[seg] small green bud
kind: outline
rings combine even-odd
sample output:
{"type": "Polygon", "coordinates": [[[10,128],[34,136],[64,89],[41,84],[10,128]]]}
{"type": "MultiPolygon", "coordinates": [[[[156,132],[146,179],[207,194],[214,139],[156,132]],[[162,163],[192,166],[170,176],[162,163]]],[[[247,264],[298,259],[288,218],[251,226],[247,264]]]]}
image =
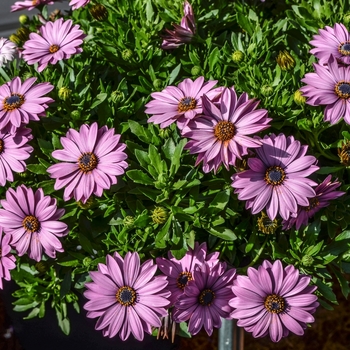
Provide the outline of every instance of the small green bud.
{"type": "Polygon", "coordinates": [[[81,201],[76,202],[79,207],[83,209],[88,209],[92,207],[95,202],[94,198],[93,197],[89,197],[89,199],[84,203],[81,201]]]}
{"type": "Polygon", "coordinates": [[[243,60],[245,56],[243,52],[238,50],[234,52],[233,52],[231,56],[233,62],[238,63],[239,63],[243,60]]]}
{"type": "Polygon", "coordinates": [[[74,110],[71,112],[71,116],[73,120],[77,120],[80,119],[81,115],[81,112],[78,110],[74,110]]]}
{"type": "Polygon", "coordinates": [[[294,59],[287,50],[282,50],[284,51],[280,51],[276,59],[278,64],[282,70],[287,71],[293,69],[295,65],[295,61],[294,59]]]}
{"type": "Polygon", "coordinates": [[[306,98],[303,96],[301,91],[300,90],[296,90],[298,91],[295,91],[294,96],[294,102],[299,105],[300,105],[300,106],[305,104],[306,98]]]}
{"type": "Polygon", "coordinates": [[[153,84],[154,88],[158,90],[162,88],[163,86],[163,81],[159,79],[155,79],[153,82],[153,84]]]}
{"type": "Polygon", "coordinates": [[[70,91],[70,89],[66,87],[62,87],[61,89],[60,87],[58,94],[59,98],[65,101],[69,99],[71,95],[72,91],[71,89],[70,91]]]}
{"type": "Polygon", "coordinates": [[[202,70],[200,66],[193,66],[191,70],[191,74],[194,76],[199,76],[201,74],[202,70]]]}
{"type": "Polygon", "coordinates": [[[31,72],[25,72],[25,74],[24,72],[22,76],[24,81],[25,80],[26,80],[34,76],[32,74],[31,72]]]}
{"type": "Polygon", "coordinates": [[[28,16],[26,15],[21,15],[20,14],[19,19],[20,24],[24,25],[29,23],[30,20],[28,16]]]}
{"type": "Polygon", "coordinates": [[[111,99],[113,103],[119,103],[123,101],[125,96],[123,92],[119,90],[116,90],[111,93],[111,99]]]}
{"type": "Polygon", "coordinates": [[[168,128],[163,128],[165,129],[160,129],[159,132],[159,136],[163,139],[168,139],[171,135],[172,133],[170,129],[168,128]]]}
{"type": "Polygon", "coordinates": [[[350,23],[350,12],[348,12],[344,14],[343,17],[343,23],[347,25],[348,24],[350,23]]]}
{"type": "Polygon", "coordinates": [[[93,18],[94,18],[99,21],[103,21],[108,18],[108,12],[106,8],[101,4],[95,4],[89,10],[93,18]]]}
{"type": "Polygon", "coordinates": [[[20,40],[24,42],[28,40],[29,38],[29,36],[31,32],[28,28],[24,27],[22,27],[17,30],[16,34],[20,40]]]}
{"type": "Polygon", "coordinates": [[[128,228],[132,228],[134,226],[135,218],[133,216],[129,216],[129,215],[125,217],[123,221],[124,225],[128,228]]]}
{"type": "Polygon", "coordinates": [[[83,264],[86,268],[87,267],[91,264],[92,261],[92,258],[90,257],[85,257],[83,260],[83,264]]]}
{"type": "Polygon", "coordinates": [[[167,221],[168,217],[168,214],[167,210],[163,207],[155,207],[155,208],[152,212],[152,221],[157,224],[163,224],[167,221]]]}
{"type": "Polygon", "coordinates": [[[43,274],[48,271],[49,267],[48,263],[45,261],[40,261],[38,262],[34,265],[36,270],[40,273],[43,274]]]}
{"type": "Polygon", "coordinates": [[[314,259],[313,260],[312,256],[306,255],[302,257],[302,265],[307,266],[312,266],[314,259]]]}
{"type": "Polygon", "coordinates": [[[133,53],[130,49],[126,49],[122,51],[122,56],[123,60],[128,61],[133,57],[133,53]]]}
{"type": "Polygon", "coordinates": [[[21,40],[16,34],[13,34],[9,36],[9,40],[11,41],[17,45],[21,45],[22,41],[21,40]]]}
{"type": "Polygon", "coordinates": [[[268,85],[264,85],[261,87],[261,91],[262,95],[266,96],[267,97],[272,95],[274,91],[273,87],[272,87],[268,85]]]}

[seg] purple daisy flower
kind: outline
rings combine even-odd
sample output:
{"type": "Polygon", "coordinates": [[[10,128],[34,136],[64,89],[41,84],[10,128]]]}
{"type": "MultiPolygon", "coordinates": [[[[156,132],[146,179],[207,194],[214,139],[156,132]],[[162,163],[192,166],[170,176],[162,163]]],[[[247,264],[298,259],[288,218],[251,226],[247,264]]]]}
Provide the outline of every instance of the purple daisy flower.
{"type": "Polygon", "coordinates": [[[220,102],[218,107],[204,95],[202,99],[203,103],[203,110],[202,114],[189,122],[182,135],[190,139],[185,148],[190,150],[191,154],[199,153],[196,163],[196,167],[203,160],[203,171],[207,173],[212,170],[216,173],[220,165],[223,163],[228,170],[230,165],[235,165],[236,159],[248,154],[248,147],[255,148],[260,147],[261,142],[257,139],[246,136],[257,133],[268,128],[271,119],[267,117],[267,110],[263,109],[255,110],[260,101],[248,100],[248,95],[244,92],[238,99],[234,88],[224,88],[221,97],[220,102]]]}
{"type": "Polygon", "coordinates": [[[40,5],[49,5],[54,4],[54,0],[25,0],[23,1],[19,1],[15,2],[15,4],[11,6],[11,12],[13,12],[23,10],[25,9],[30,10],[34,9],[40,5]]]}
{"type": "Polygon", "coordinates": [[[232,186],[238,194],[238,199],[247,201],[246,206],[247,209],[251,208],[252,214],[257,214],[266,208],[267,214],[271,220],[275,219],[278,212],[285,221],[298,210],[298,205],[306,206],[310,205],[308,199],[317,195],[312,187],[318,185],[314,182],[306,177],[315,172],[319,167],[314,165],[317,161],[314,156],[305,156],[308,146],[303,146],[292,136],[287,137],[283,134],[276,135],[272,134],[261,139],[262,146],[255,150],[257,158],[249,158],[247,162],[249,169],[245,171],[237,173],[232,176],[233,181],[232,186]]]}
{"type": "Polygon", "coordinates": [[[165,276],[154,276],[157,270],[157,265],[154,264],[153,260],[148,260],[140,266],[140,259],[138,253],[134,253],[128,252],[123,259],[116,251],[113,256],[109,255],[106,256],[106,264],[98,263],[98,271],[89,272],[93,282],[84,284],[88,291],[84,291],[84,296],[89,300],[84,306],[88,318],[94,318],[99,317],[95,329],[102,330],[104,336],[113,337],[117,334],[123,341],[127,339],[131,332],[137,340],[142,341],[144,336],[144,332],[151,334],[152,330],[151,327],[161,327],[161,317],[167,315],[166,307],[170,304],[168,298],[170,292],[165,290],[167,283],[165,276]]]}
{"type": "Polygon", "coordinates": [[[309,205],[306,207],[299,206],[296,217],[291,217],[287,220],[283,220],[283,230],[287,230],[295,225],[296,229],[299,230],[301,226],[305,226],[308,225],[309,219],[313,217],[322,208],[327,207],[330,203],[330,201],[340,197],[347,192],[337,191],[335,190],[342,184],[336,180],[335,182],[331,182],[331,175],[328,175],[323,182],[315,187],[316,196],[309,199],[309,205]]]}
{"type": "Polygon", "coordinates": [[[0,253],[1,251],[0,258],[0,289],[3,289],[3,279],[7,280],[7,281],[11,280],[11,276],[9,271],[15,268],[16,266],[16,260],[14,256],[10,253],[11,249],[9,242],[12,236],[8,235],[3,235],[3,229],[4,228],[0,227],[0,253]]]}
{"type": "Polygon", "coordinates": [[[336,23],[333,28],[328,26],[325,27],[325,29],[319,29],[319,35],[313,35],[313,40],[309,43],[316,48],[310,49],[310,53],[317,57],[320,65],[327,65],[330,55],[334,56],[338,62],[346,64],[350,64],[350,35],[348,31],[344,25],[336,23]]]}
{"type": "Polygon", "coordinates": [[[162,129],[177,121],[177,126],[182,130],[187,125],[188,121],[194,118],[198,114],[202,114],[202,97],[205,93],[210,100],[214,99],[222,91],[217,89],[212,90],[217,81],[212,81],[204,82],[204,77],[200,76],[194,82],[188,77],[177,86],[169,86],[160,92],[155,92],[150,95],[154,99],[145,105],[146,108],[145,113],[154,115],[147,120],[152,123],[159,124],[162,129]]]}
{"type": "Polygon", "coordinates": [[[161,49],[174,49],[185,43],[190,43],[196,31],[196,27],[193,10],[191,5],[186,1],[184,3],[184,15],[181,21],[180,25],[175,24],[173,23],[174,30],[165,29],[166,34],[162,35],[163,41],[161,45],[161,49]]]}
{"type": "Polygon", "coordinates": [[[272,341],[276,342],[280,341],[282,337],[286,337],[291,332],[299,335],[303,335],[308,323],[314,322],[313,314],[319,305],[316,295],[312,294],[318,287],[309,285],[311,277],[299,274],[299,271],[294,266],[289,265],[283,269],[282,263],[277,259],[272,265],[269,261],[265,260],[261,266],[257,269],[249,267],[247,272],[249,276],[237,276],[232,289],[235,297],[230,300],[229,305],[236,309],[230,314],[234,319],[238,319],[237,325],[252,333],[255,338],[263,337],[269,334],[272,341]]]}
{"type": "Polygon", "coordinates": [[[30,154],[34,149],[26,143],[33,139],[33,137],[31,134],[31,129],[19,128],[14,134],[4,133],[0,129],[0,185],[3,186],[6,184],[6,180],[12,182],[14,179],[13,175],[13,171],[19,173],[26,171],[26,165],[24,161],[30,157],[30,154]]]}
{"type": "Polygon", "coordinates": [[[58,221],[63,215],[65,211],[64,209],[58,209],[56,204],[57,200],[49,196],[44,196],[44,191],[40,188],[34,193],[32,189],[22,185],[15,190],[11,188],[6,191],[6,200],[1,200],[2,209],[0,209],[0,224],[3,228],[5,233],[12,236],[10,243],[17,251],[19,256],[23,255],[27,252],[30,258],[40,262],[42,255],[42,251],[52,258],[56,258],[56,251],[63,252],[62,244],[57,237],[61,237],[68,234],[68,227],[65,223],[58,221]]]}
{"type": "Polygon", "coordinates": [[[219,252],[215,252],[207,255],[207,246],[205,242],[199,245],[196,241],[194,249],[189,248],[184,257],[180,260],[175,259],[170,250],[168,253],[168,259],[162,258],[155,258],[159,269],[167,276],[168,283],[167,289],[171,291],[171,296],[168,298],[173,306],[177,300],[183,293],[184,289],[188,282],[193,279],[194,270],[197,265],[201,265],[205,262],[213,264],[219,261],[218,260],[219,252]]]}
{"type": "Polygon", "coordinates": [[[48,107],[48,104],[55,101],[49,97],[42,96],[53,90],[54,86],[49,83],[41,83],[34,85],[37,78],[33,77],[26,80],[22,83],[20,77],[15,77],[13,80],[0,86],[0,129],[4,132],[14,132],[23,124],[27,124],[31,121],[40,121],[39,117],[46,115],[45,111],[48,107]]]}
{"type": "Polygon", "coordinates": [[[0,67],[3,67],[7,62],[11,62],[14,58],[17,52],[17,46],[11,41],[7,39],[2,37],[1,39],[0,37],[0,67]]]}
{"type": "Polygon", "coordinates": [[[30,33],[30,39],[23,44],[24,51],[22,52],[23,58],[29,65],[36,63],[38,63],[38,72],[42,71],[47,67],[48,63],[54,64],[63,59],[68,59],[73,55],[80,53],[83,51],[79,46],[83,43],[85,36],[79,25],[73,25],[73,21],[71,19],[64,21],[62,17],[54,22],[49,21],[40,28],[40,35],[36,33],[30,33]]]}
{"type": "Polygon", "coordinates": [[[205,262],[200,266],[196,267],[193,274],[194,279],[188,282],[184,289],[184,293],[180,296],[175,304],[175,308],[173,314],[173,319],[178,323],[189,320],[188,331],[193,335],[197,334],[203,326],[208,335],[211,336],[214,328],[221,328],[221,317],[229,320],[232,309],[228,304],[230,299],[234,297],[232,290],[233,281],[236,276],[236,269],[231,269],[227,270],[226,263],[218,263],[211,265],[205,262]]]}
{"type": "Polygon", "coordinates": [[[65,137],[61,137],[61,143],[65,149],[52,152],[53,157],[64,162],[50,166],[47,170],[51,177],[56,179],[55,188],[57,190],[65,187],[63,199],[66,201],[74,197],[76,201],[86,202],[92,194],[101,197],[104,189],[108,189],[113,185],[117,183],[117,176],[123,174],[128,165],[124,160],[128,157],[123,151],[126,147],[124,143],[119,143],[120,138],[120,134],[114,134],[114,128],[110,129],[105,126],[99,128],[96,122],[90,126],[86,125],[82,125],[79,132],[73,129],[69,129],[65,137]]]}
{"type": "Polygon", "coordinates": [[[324,120],[333,124],[337,123],[343,116],[346,123],[350,125],[350,67],[339,67],[335,58],[331,55],[329,59],[327,68],[318,64],[314,64],[315,73],[307,73],[301,81],[308,85],[301,87],[300,90],[307,99],[306,103],[313,106],[326,105],[324,112],[324,120]]]}
{"type": "Polygon", "coordinates": [[[86,6],[90,1],[91,0],[71,0],[69,4],[72,8],[72,10],[75,10],[82,7],[86,6]]]}

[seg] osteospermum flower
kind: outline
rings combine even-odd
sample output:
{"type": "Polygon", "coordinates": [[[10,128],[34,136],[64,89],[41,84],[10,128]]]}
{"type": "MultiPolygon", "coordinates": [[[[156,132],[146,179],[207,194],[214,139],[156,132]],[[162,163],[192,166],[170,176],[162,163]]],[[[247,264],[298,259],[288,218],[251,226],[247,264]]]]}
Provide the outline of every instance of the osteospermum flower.
{"type": "Polygon", "coordinates": [[[58,221],[63,215],[65,211],[64,209],[58,209],[56,204],[57,200],[49,196],[44,196],[44,191],[40,188],[34,192],[31,188],[21,185],[15,190],[11,188],[6,191],[6,200],[1,200],[2,209],[0,209],[0,224],[3,228],[5,233],[11,236],[10,244],[15,247],[20,257],[27,252],[30,258],[40,262],[43,252],[52,258],[56,258],[56,251],[63,252],[62,244],[57,237],[62,237],[68,234],[68,227],[65,223],[58,221]]]}
{"type": "Polygon", "coordinates": [[[337,61],[346,64],[350,64],[350,36],[349,32],[343,24],[336,23],[333,28],[328,26],[325,27],[325,29],[319,29],[319,35],[314,35],[310,43],[310,44],[316,48],[310,49],[310,53],[317,57],[320,65],[327,65],[330,55],[333,55],[337,61]]]}
{"type": "Polygon", "coordinates": [[[104,189],[109,189],[112,185],[117,183],[117,176],[123,174],[128,165],[125,161],[127,155],[123,151],[126,147],[124,143],[119,143],[120,138],[120,134],[114,134],[114,128],[110,129],[105,126],[99,128],[96,122],[90,126],[86,125],[81,126],[79,132],[73,129],[69,129],[65,137],[61,137],[61,142],[64,148],[63,150],[57,150],[52,153],[53,157],[64,162],[50,166],[47,170],[51,177],[56,179],[55,188],[57,190],[65,187],[63,199],[66,201],[74,197],[76,201],[86,202],[92,194],[101,197],[104,189]]]}
{"type": "Polygon", "coordinates": [[[0,289],[3,289],[3,279],[7,280],[7,281],[11,280],[11,276],[9,271],[15,268],[16,264],[15,265],[16,260],[14,256],[10,253],[11,249],[9,242],[11,238],[10,235],[3,235],[3,230],[1,226],[0,228],[0,289]]]}
{"type": "Polygon", "coordinates": [[[196,165],[203,161],[203,168],[204,172],[217,171],[220,165],[223,163],[228,170],[230,165],[235,165],[236,159],[248,154],[248,147],[255,148],[260,147],[261,143],[258,139],[254,139],[248,136],[259,132],[269,127],[268,123],[272,120],[266,117],[268,111],[264,109],[255,110],[260,101],[249,100],[246,93],[242,94],[238,99],[233,87],[224,89],[221,96],[219,108],[204,95],[202,99],[203,103],[203,110],[202,115],[197,117],[189,122],[183,136],[190,139],[185,148],[190,150],[190,154],[199,153],[196,165]]]}
{"type": "Polygon", "coordinates": [[[26,171],[26,165],[24,161],[30,157],[30,154],[33,150],[33,148],[27,144],[34,137],[30,134],[32,129],[19,128],[14,134],[7,133],[3,133],[0,129],[0,185],[3,186],[6,184],[6,180],[12,182],[14,179],[13,175],[13,171],[20,173],[26,171]]]}
{"type": "Polygon", "coordinates": [[[40,121],[39,117],[46,115],[45,111],[48,107],[48,104],[55,101],[49,97],[44,96],[55,87],[49,83],[41,83],[34,85],[37,78],[33,77],[26,80],[22,83],[20,77],[15,77],[13,80],[0,86],[0,129],[3,131],[9,131],[13,132],[23,124],[27,124],[31,121],[40,121]]]}
{"type": "Polygon", "coordinates": [[[17,46],[11,41],[7,39],[2,37],[1,39],[0,37],[0,67],[2,67],[8,62],[12,61],[14,58],[17,51],[17,46]]]}
{"type": "Polygon", "coordinates": [[[71,0],[69,4],[72,8],[72,10],[74,10],[85,6],[91,1],[89,0],[71,0]]]}
{"type": "Polygon", "coordinates": [[[140,259],[138,253],[126,253],[124,260],[116,251],[113,256],[107,255],[106,260],[106,264],[98,263],[98,271],[89,272],[93,282],[84,284],[88,291],[84,291],[84,296],[89,300],[84,306],[88,318],[99,318],[96,324],[95,330],[102,330],[104,336],[113,337],[118,334],[123,341],[127,339],[131,332],[137,340],[142,341],[144,337],[144,332],[151,334],[152,330],[151,327],[161,327],[161,317],[167,315],[166,307],[169,305],[168,297],[170,293],[164,289],[167,284],[165,276],[154,276],[158,267],[149,259],[140,266],[140,259]]]}
{"type": "Polygon", "coordinates": [[[307,73],[301,81],[308,85],[301,87],[300,90],[307,99],[306,103],[313,106],[325,105],[326,107],[324,111],[324,120],[333,124],[337,123],[343,116],[346,123],[350,125],[350,67],[339,67],[335,58],[331,55],[329,59],[327,68],[318,64],[314,64],[315,73],[307,73]]]}
{"type": "Polygon", "coordinates": [[[236,269],[231,269],[227,270],[226,263],[217,263],[211,266],[206,261],[202,265],[196,268],[193,274],[193,280],[190,280],[184,289],[184,293],[180,296],[175,304],[175,308],[173,314],[173,318],[177,323],[189,320],[188,327],[188,331],[193,335],[197,334],[203,326],[210,337],[214,328],[221,328],[221,317],[228,319],[232,310],[228,303],[230,299],[235,295],[232,292],[232,283],[236,275],[236,269]]]}
{"type": "Polygon", "coordinates": [[[272,134],[261,139],[262,146],[256,150],[257,158],[248,158],[248,165],[250,169],[237,173],[232,176],[233,181],[232,185],[240,200],[247,200],[246,207],[248,210],[250,207],[253,214],[259,213],[266,208],[266,213],[271,220],[275,219],[278,212],[285,221],[298,210],[298,205],[306,206],[310,205],[308,199],[317,195],[312,187],[318,185],[314,182],[306,177],[320,168],[314,164],[318,160],[313,156],[306,156],[307,146],[303,146],[292,136],[287,137],[283,134],[276,135],[272,134]]]}
{"type": "Polygon", "coordinates": [[[174,257],[170,251],[168,253],[168,259],[164,258],[157,258],[156,261],[159,269],[167,276],[168,284],[167,288],[171,293],[169,299],[172,305],[176,302],[179,296],[183,294],[184,289],[188,282],[193,279],[193,273],[196,266],[201,265],[206,261],[212,264],[217,263],[219,254],[218,252],[212,253],[207,255],[207,247],[206,243],[200,244],[196,241],[194,249],[189,248],[185,255],[182,259],[178,260],[174,257]]]}
{"type": "Polygon", "coordinates": [[[172,49],[176,48],[185,43],[190,43],[196,31],[196,27],[195,22],[193,10],[191,5],[186,1],[184,3],[184,16],[182,17],[180,25],[175,24],[173,23],[174,30],[165,29],[166,34],[162,34],[163,41],[161,45],[161,49],[172,49]]]}
{"type": "Polygon", "coordinates": [[[11,6],[11,12],[13,12],[23,10],[30,10],[34,9],[40,5],[49,5],[54,4],[54,0],[27,0],[23,1],[19,1],[15,2],[15,4],[11,6]]]}
{"type": "Polygon", "coordinates": [[[316,295],[312,294],[318,287],[309,285],[311,277],[299,274],[299,271],[294,266],[290,265],[284,268],[278,259],[273,264],[265,260],[261,266],[257,269],[249,267],[247,272],[249,276],[242,276],[238,275],[232,288],[235,297],[230,300],[229,305],[235,309],[231,314],[232,317],[238,320],[237,325],[252,333],[253,337],[258,338],[263,337],[269,334],[272,341],[276,342],[280,341],[282,337],[286,337],[291,332],[299,335],[303,335],[308,323],[314,322],[313,314],[319,305],[316,295]]]}
{"type": "Polygon", "coordinates": [[[80,53],[83,51],[79,46],[83,43],[85,36],[79,25],[73,25],[73,21],[71,19],[64,21],[62,17],[54,22],[49,21],[40,28],[40,35],[36,33],[30,33],[30,39],[23,44],[24,51],[22,52],[24,60],[30,65],[38,62],[38,72],[42,71],[47,67],[48,63],[54,64],[63,59],[68,59],[73,55],[80,53]]]}
{"type": "Polygon", "coordinates": [[[215,98],[220,93],[218,89],[211,90],[218,81],[212,81],[204,82],[204,77],[200,76],[194,81],[188,78],[183,81],[177,86],[169,86],[160,92],[155,92],[150,95],[154,99],[145,105],[146,108],[145,113],[154,115],[148,119],[148,122],[152,122],[156,124],[160,124],[160,128],[164,128],[175,122],[180,129],[183,129],[186,124],[198,114],[202,114],[202,97],[205,93],[209,99],[215,98]]]}
{"type": "Polygon", "coordinates": [[[283,230],[289,229],[295,225],[296,229],[299,230],[301,226],[308,224],[310,218],[312,218],[322,208],[327,207],[330,203],[330,201],[340,197],[346,193],[344,192],[335,190],[342,184],[339,181],[331,182],[331,175],[328,175],[323,182],[315,187],[316,196],[309,199],[309,205],[306,207],[299,207],[297,212],[296,217],[291,217],[283,222],[283,230]]]}

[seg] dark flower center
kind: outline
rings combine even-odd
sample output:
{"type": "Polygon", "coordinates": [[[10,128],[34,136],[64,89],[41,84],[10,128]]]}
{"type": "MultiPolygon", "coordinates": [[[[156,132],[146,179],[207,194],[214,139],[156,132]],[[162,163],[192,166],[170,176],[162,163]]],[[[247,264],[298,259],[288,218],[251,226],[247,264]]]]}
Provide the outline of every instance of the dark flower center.
{"type": "Polygon", "coordinates": [[[235,133],[235,129],[234,124],[228,121],[221,121],[217,123],[214,129],[214,133],[215,137],[221,141],[226,141],[230,140],[234,137],[235,133]]]}
{"type": "Polygon", "coordinates": [[[343,81],[339,81],[335,86],[335,92],[338,96],[339,97],[343,99],[348,99],[350,96],[350,82],[343,81]]]}
{"type": "Polygon", "coordinates": [[[58,51],[60,48],[58,45],[54,45],[54,44],[50,46],[49,51],[50,53],[54,53],[58,51]]]}
{"type": "Polygon", "coordinates": [[[30,233],[37,232],[40,230],[40,223],[38,219],[35,216],[29,215],[25,217],[22,223],[22,225],[26,230],[32,232],[30,233]]]}
{"type": "Polygon", "coordinates": [[[98,163],[98,159],[96,155],[95,154],[91,152],[86,152],[88,153],[83,153],[80,157],[78,161],[79,166],[82,172],[87,173],[91,171],[96,168],[98,163]]]}
{"type": "Polygon", "coordinates": [[[307,212],[315,208],[319,205],[319,201],[317,197],[315,197],[310,199],[309,200],[309,205],[308,207],[304,207],[304,210],[307,212]]]}
{"type": "Polygon", "coordinates": [[[188,281],[193,280],[193,278],[191,272],[181,272],[178,277],[177,280],[177,284],[178,288],[182,289],[183,290],[186,285],[188,281]]]}
{"type": "Polygon", "coordinates": [[[178,105],[178,111],[181,112],[185,112],[189,110],[195,109],[197,105],[197,103],[195,99],[191,97],[185,97],[181,99],[178,105]]]}
{"type": "Polygon", "coordinates": [[[16,93],[12,93],[11,96],[5,98],[4,101],[4,109],[7,111],[11,111],[20,107],[25,101],[24,96],[20,94],[16,93]]]}
{"type": "Polygon", "coordinates": [[[4,142],[1,138],[0,141],[0,155],[4,150],[4,142]]]}
{"type": "Polygon", "coordinates": [[[338,48],[339,53],[341,53],[341,54],[346,56],[350,55],[350,42],[348,41],[341,43],[338,48]]]}
{"type": "Polygon", "coordinates": [[[265,299],[264,304],[265,308],[271,313],[275,313],[278,314],[284,311],[285,309],[285,303],[284,298],[275,294],[271,294],[273,295],[268,295],[265,299]]]}
{"type": "Polygon", "coordinates": [[[215,298],[215,294],[213,291],[209,289],[206,289],[202,291],[199,296],[199,303],[206,306],[210,306],[215,298]]]}
{"type": "Polygon", "coordinates": [[[135,304],[136,298],[136,291],[132,288],[128,286],[124,286],[120,288],[119,288],[116,294],[116,299],[121,305],[125,306],[129,306],[135,304]]]}
{"type": "Polygon", "coordinates": [[[285,172],[281,167],[277,166],[271,166],[266,170],[264,180],[269,184],[274,186],[276,185],[280,185],[284,180],[286,176],[285,172]]]}

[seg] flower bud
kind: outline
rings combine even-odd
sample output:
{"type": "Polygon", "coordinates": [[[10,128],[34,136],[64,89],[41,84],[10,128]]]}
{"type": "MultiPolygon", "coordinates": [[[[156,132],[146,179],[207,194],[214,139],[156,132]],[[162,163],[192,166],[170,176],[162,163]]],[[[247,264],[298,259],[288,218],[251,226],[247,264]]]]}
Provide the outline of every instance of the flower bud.
{"type": "Polygon", "coordinates": [[[126,49],[122,51],[122,56],[123,60],[128,61],[133,57],[133,53],[130,49],[126,49]]]}
{"type": "Polygon", "coordinates": [[[26,15],[21,15],[20,14],[19,19],[20,24],[24,25],[29,23],[30,20],[28,16],[26,15]]]}
{"type": "Polygon", "coordinates": [[[111,93],[111,99],[113,103],[119,103],[123,101],[125,96],[123,92],[119,90],[116,90],[111,93]]]}
{"type": "Polygon", "coordinates": [[[81,112],[78,110],[74,110],[71,112],[71,116],[73,120],[77,120],[80,119],[81,115],[81,112]]]}
{"type": "Polygon", "coordinates": [[[83,260],[83,264],[86,268],[87,267],[91,264],[92,261],[92,258],[90,257],[85,257],[83,260]]]}
{"type": "Polygon", "coordinates": [[[155,79],[153,82],[153,84],[154,88],[158,90],[162,88],[163,87],[163,83],[162,80],[158,79],[155,79]]]}
{"type": "Polygon", "coordinates": [[[47,261],[43,261],[43,260],[38,262],[34,265],[36,270],[41,274],[43,274],[48,271],[49,267],[49,265],[47,261]]]}
{"type": "Polygon", "coordinates": [[[278,226],[278,222],[276,219],[272,220],[263,212],[261,212],[261,216],[257,219],[257,222],[258,230],[264,233],[265,234],[274,234],[278,226]]]}
{"type": "Polygon", "coordinates": [[[233,52],[231,56],[233,62],[238,63],[239,63],[243,60],[245,56],[243,52],[238,50],[234,52],[233,52]]]}
{"type": "Polygon", "coordinates": [[[168,217],[168,214],[167,210],[163,207],[155,207],[155,208],[152,212],[152,221],[157,224],[163,224],[167,221],[168,217]]]}
{"type": "Polygon", "coordinates": [[[199,76],[201,74],[202,70],[200,66],[193,66],[191,70],[191,74],[194,76],[199,76]]]}
{"type": "Polygon", "coordinates": [[[32,73],[27,71],[28,72],[23,73],[22,78],[23,76],[23,80],[26,80],[34,76],[33,75],[32,73]]]}
{"type": "Polygon", "coordinates": [[[135,218],[132,216],[129,215],[125,217],[123,221],[124,225],[128,228],[132,228],[134,226],[135,218]]]}
{"type": "Polygon", "coordinates": [[[261,87],[261,91],[262,95],[266,96],[267,97],[272,95],[274,91],[273,87],[272,87],[268,85],[264,85],[261,87]]]}
{"type": "Polygon", "coordinates": [[[294,102],[299,105],[301,106],[305,104],[306,98],[303,96],[301,91],[300,90],[296,90],[294,94],[294,102]]]}
{"type": "Polygon", "coordinates": [[[168,128],[163,128],[165,129],[160,129],[159,132],[159,136],[163,139],[168,139],[171,135],[172,133],[170,129],[168,128]]]}
{"type": "Polygon", "coordinates": [[[31,32],[28,28],[24,27],[22,27],[17,30],[16,34],[20,40],[24,42],[28,40],[29,38],[29,36],[31,32]]]}
{"type": "Polygon", "coordinates": [[[313,260],[312,256],[306,255],[302,257],[302,262],[301,260],[302,265],[307,266],[312,266],[314,259],[313,260]]]}
{"type": "Polygon", "coordinates": [[[101,4],[96,4],[91,7],[90,10],[89,10],[93,18],[94,18],[99,21],[103,21],[108,18],[108,12],[106,8],[101,4]]]}
{"type": "Polygon", "coordinates": [[[80,201],[76,202],[79,207],[83,209],[88,209],[92,207],[95,201],[93,197],[89,197],[87,201],[85,202],[87,203],[84,203],[80,201]]]}
{"type": "Polygon", "coordinates": [[[343,17],[343,23],[347,25],[348,24],[350,23],[350,12],[348,12],[344,14],[343,17]]]}
{"type": "Polygon", "coordinates": [[[344,164],[346,166],[350,166],[350,141],[346,140],[343,145],[341,149],[338,149],[338,155],[340,158],[340,163],[344,164]]]}
{"type": "Polygon", "coordinates": [[[9,36],[9,40],[16,44],[17,45],[21,45],[22,41],[16,34],[13,34],[9,36]]]}
{"type": "Polygon", "coordinates": [[[61,89],[60,87],[58,94],[59,98],[65,101],[69,99],[71,95],[72,91],[71,89],[70,91],[70,89],[66,87],[62,87],[61,89]]]}
{"type": "Polygon", "coordinates": [[[282,50],[284,51],[280,51],[276,59],[278,64],[282,70],[287,71],[293,69],[295,65],[295,61],[293,57],[291,56],[287,50],[282,50]]]}

